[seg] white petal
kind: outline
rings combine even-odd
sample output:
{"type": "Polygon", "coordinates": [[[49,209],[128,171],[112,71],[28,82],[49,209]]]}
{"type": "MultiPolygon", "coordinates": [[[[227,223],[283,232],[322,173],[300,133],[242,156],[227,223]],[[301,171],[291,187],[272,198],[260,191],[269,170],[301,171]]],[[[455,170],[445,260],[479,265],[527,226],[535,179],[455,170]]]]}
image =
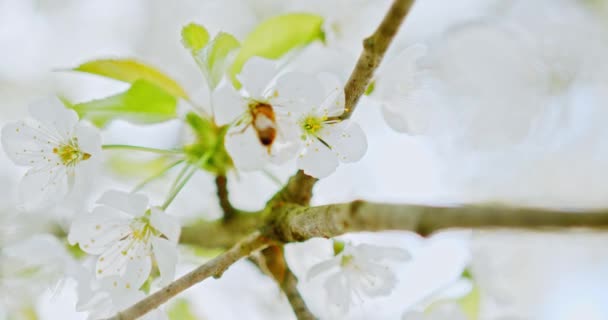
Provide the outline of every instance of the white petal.
{"type": "Polygon", "coordinates": [[[47,129],[54,131],[60,136],[64,138],[68,138],[71,137],[73,129],[78,122],[78,114],[73,110],[66,108],[61,101],[56,98],[52,98],[50,99],[36,102],[30,105],[29,111],[33,118],[46,125],[47,129]]]}
{"type": "Polygon", "coordinates": [[[115,190],[109,190],[104,193],[96,203],[101,204],[120,210],[133,216],[140,216],[144,214],[147,209],[148,205],[148,197],[142,194],[134,194],[126,192],[115,190]]]}
{"type": "Polygon", "coordinates": [[[165,239],[157,237],[152,237],[151,241],[154,255],[156,261],[159,269],[161,278],[160,285],[163,286],[168,285],[174,279],[177,260],[177,256],[178,252],[176,243],[173,243],[165,239]]]}
{"type": "Polygon", "coordinates": [[[394,107],[386,103],[382,105],[381,111],[382,109],[382,114],[389,127],[398,132],[404,133],[408,133],[409,131],[408,123],[406,119],[402,113],[393,111],[394,107]]]}
{"type": "Polygon", "coordinates": [[[345,105],[345,94],[344,89],[336,76],[326,73],[321,73],[319,78],[324,88],[324,98],[318,106],[317,113],[318,116],[335,117],[339,116],[344,113],[345,105]]]}
{"type": "Polygon", "coordinates": [[[298,157],[297,162],[298,168],[303,170],[307,174],[317,178],[322,178],[327,176],[334,172],[339,163],[338,159],[335,153],[319,141],[313,138],[307,144],[305,152],[298,157]]]}
{"type": "Polygon", "coordinates": [[[100,206],[95,208],[91,214],[84,214],[76,218],[72,223],[68,237],[68,243],[73,244],[78,243],[83,251],[92,254],[100,254],[106,250],[110,245],[132,232],[129,225],[130,219],[120,212],[112,208],[104,206],[100,206]]]}
{"type": "Polygon", "coordinates": [[[353,254],[370,261],[380,261],[384,260],[403,261],[407,261],[411,259],[409,252],[403,249],[394,247],[387,247],[379,246],[368,244],[359,244],[353,249],[353,254]]]}
{"type": "Polygon", "coordinates": [[[233,161],[237,169],[247,171],[259,170],[267,164],[269,160],[268,149],[262,145],[260,143],[254,129],[250,127],[242,132],[230,132],[226,135],[225,142],[225,146],[233,161]]]}
{"type": "Polygon", "coordinates": [[[316,76],[309,74],[298,72],[291,72],[283,75],[278,78],[271,96],[273,106],[278,106],[283,107],[288,111],[305,113],[320,105],[324,99],[324,91],[322,85],[316,76]]]}
{"type": "Polygon", "coordinates": [[[340,262],[339,258],[334,258],[318,263],[311,267],[309,271],[307,272],[306,279],[309,281],[313,278],[334,268],[340,267],[339,266],[340,262]]]}
{"type": "Polygon", "coordinates": [[[331,146],[333,151],[337,154],[339,160],[346,163],[360,160],[367,150],[367,139],[362,129],[358,124],[347,121],[342,121],[342,122],[329,126],[321,132],[322,139],[331,146]]]}
{"type": "Polygon", "coordinates": [[[369,297],[385,296],[390,294],[398,281],[395,275],[388,267],[372,263],[364,263],[356,262],[361,270],[356,273],[357,279],[353,279],[356,283],[359,290],[360,290],[369,297]]]}
{"type": "Polygon", "coordinates": [[[110,247],[107,249],[98,257],[95,271],[97,278],[112,276],[123,276],[126,270],[129,260],[129,255],[133,254],[130,251],[136,250],[129,239],[112,242],[110,247]]]}
{"type": "Polygon", "coordinates": [[[33,168],[28,171],[24,176],[19,185],[19,201],[25,210],[29,210],[45,208],[60,202],[67,194],[69,190],[66,168],[63,166],[58,166],[54,167],[50,166],[42,169],[33,168]]]}
{"type": "Polygon", "coordinates": [[[80,151],[90,154],[93,157],[100,155],[102,151],[101,144],[101,136],[99,130],[93,127],[87,125],[77,124],[74,130],[74,136],[78,141],[78,146],[80,151]]]}
{"type": "Polygon", "coordinates": [[[426,55],[427,51],[427,46],[420,44],[416,44],[408,47],[391,60],[389,62],[378,75],[372,97],[377,98],[383,101],[392,99],[396,95],[406,95],[418,85],[417,80],[418,75],[421,71],[418,70],[417,64],[420,59],[426,55]]]}
{"type": "Polygon", "coordinates": [[[247,100],[240,95],[232,86],[230,83],[226,83],[219,87],[213,92],[212,99],[212,103],[215,121],[218,125],[223,125],[231,123],[248,111],[247,100]]]}
{"type": "Polygon", "coordinates": [[[324,285],[324,289],[326,290],[328,300],[333,304],[339,307],[340,311],[343,314],[347,313],[350,307],[351,301],[352,292],[351,285],[344,276],[340,273],[336,273],[328,278],[324,285]]]}
{"type": "Polygon", "coordinates": [[[151,226],[159,231],[168,238],[171,242],[178,243],[181,229],[181,227],[179,223],[176,218],[169,215],[164,212],[156,207],[151,208],[150,222],[151,226]]]}
{"type": "Polygon", "coordinates": [[[49,135],[46,129],[38,129],[39,123],[30,123],[23,121],[19,121],[6,124],[2,129],[2,145],[9,158],[16,164],[37,167],[60,162],[59,157],[53,153],[53,149],[63,142],[61,138],[53,135],[49,135]]]}
{"type": "Polygon", "coordinates": [[[277,70],[275,62],[271,60],[258,57],[251,57],[245,64],[241,72],[237,77],[242,84],[244,89],[248,92],[251,97],[257,100],[262,100],[264,97],[264,90],[270,85],[272,80],[276,74],[277,70]]]}

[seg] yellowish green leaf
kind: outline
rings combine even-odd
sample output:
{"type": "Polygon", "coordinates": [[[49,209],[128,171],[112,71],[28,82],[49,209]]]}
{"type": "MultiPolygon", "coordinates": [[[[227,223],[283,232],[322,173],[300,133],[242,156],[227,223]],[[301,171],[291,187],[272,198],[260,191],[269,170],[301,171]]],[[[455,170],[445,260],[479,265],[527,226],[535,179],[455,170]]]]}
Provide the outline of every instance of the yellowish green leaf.
{"type": "Polygon", "coordinates": [[[140,80],[144,80],[162,89],[175,97],[188,99],[186,92],[177,82],[162,72],[151,66],[133,59],[101,59],[84,63],[73,70],[98,75],[126,82],[133,83],[140,80]]]}
{"type": "Polygon", "coordinates": [[[186,299],[176,299],[169,308],[168,312],[168,316],[170,320],[197,320],[198,318],[192,310],[191,305],[186,299]]]}
{"type": "Polygon", "coordinates": [[[291,50],[305,45],[317,39],[323,40],[324,34],[322,29],[323,17],[314,14],[302,13],[292,13],[273,17],[263,22],[259,25],[246,37],[238,54],[229,71],[233,80],[237,85],[235,75],[239,73],[247,60],[254,56],[258,56],[271,59],[278,59],[291,50]]]}
{"type": "Polygon", "coordinates": [[[126,92],[101,99],[76,104],[71,107],[78,113],[81,118],[90,119],[96,126],[103,127],[113,119],[122,119],[133,123],[146,124],[163,122],[172,119],[176,117],[177,99],[173,96],[155,85],[144,80],[136,80],[126,92]]]}
{"type": "Polygon", "coordinates": [[[195,23],[190,23],[182,28],[181,34],[182,38],[182,42],[184,46],[188,49],[195,55],[208,43],[210,37],[208,31],[202,26],[195,23]]]}
{"type": "Polygon", "coordinates": [[[221,32],[199,53],[198,57],[202,63],[203,70],[212,88],[216,87],[223,77],[231,61],[230,57],[233,52],[240,47],[239,41],[234,37],[227,33],[221,32]]]}

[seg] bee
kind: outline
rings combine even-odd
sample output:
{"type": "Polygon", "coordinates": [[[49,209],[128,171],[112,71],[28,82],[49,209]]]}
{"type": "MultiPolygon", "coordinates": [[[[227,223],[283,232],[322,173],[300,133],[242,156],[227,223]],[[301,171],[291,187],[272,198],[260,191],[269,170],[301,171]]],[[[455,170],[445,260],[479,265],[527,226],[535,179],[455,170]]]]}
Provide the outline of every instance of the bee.
{"type": "Polygon", "coordinates": [[[245,130],[250,124],[253,128],[261,144],[266,147],[269,153],[270,153],[272,145],[277,135],[276,117],[273,108],[270,104],[262,102],[255,102],[250,105],[249,111],[251,118],[251,123],[244,128],[245,130]]]}

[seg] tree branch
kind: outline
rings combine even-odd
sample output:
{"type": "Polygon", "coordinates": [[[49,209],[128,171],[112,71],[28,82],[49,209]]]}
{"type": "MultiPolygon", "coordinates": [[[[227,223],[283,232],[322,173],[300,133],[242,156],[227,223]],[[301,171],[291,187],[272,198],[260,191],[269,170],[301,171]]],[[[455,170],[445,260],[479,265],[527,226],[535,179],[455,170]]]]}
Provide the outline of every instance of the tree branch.
{"type": "Polygon", "coordinates": [[[232,205],[229,199],[229,195],[227,185],[227,177],[224,175],[217,175],[215,181],[219,203],[224,215],[223,216],[224,221],[228,221],[235,217],[236,211],[232,205]]]}
{"type": "Polygon", "coordinates": [[[308,308],[303,298],[300,294],[297,288],[298,279],[289,268],[285,259],[283,246],[275,245],[274,246],[270,246],[260,252],[262,258],[255,261],[256,264],[265,272],[269,274],[269,276],[273,277],[281,289],[285,294],[298,320],[312,320],[317,319],[308,308]]]}
{"type": "Polygon", "coordinates": [[[280,191],[275,194],[268,204],[269,208],[280,203],[293,203],[301,205],[308,205],[312,197],[312,190],[318,179],[312,177],[307,175],[300,169],[295,175],[291,177],[287,183],[280,191]]]}
{"type": "Polygon", "coordinates": [[[264,248],[269,243],[269,239],[265,237],[258,232],[254,232],[232,248],[187,274],[176,280],[167,286],[152,294],[130,307],[120,312],[115,316],[106,320],[130,320],[135,319],[158,307],[179,293],[200,282],[211,276],[218,278],[234,263],[242,258],[247,256],[256,250],[264,248]]]}
{"type": "Polygon", "coordinates": [[[608,229],[608,210],[580,212],[576,211],[556,211],[546,209],[472,205],[447,207],[399,204],[385,204],[360,201],[315,207],[292,206],[281,208],[268,230],[276,239],[285,242],[303,241],[315,237],[334,237],[348,232],[401,230],[415,232],[424,236],[443,229],[460,228],[475,228],[486,229],[509,228],[541,230],[571,228],[608,229]]]}
{"type": "Polygon", "coordinates": [[[383,20],[374,33],[363,41],[363,50],[351,75],[345,87],[345,112],[338,118],[343,119],[348,119],[353,113],[359,99],[362,96],[370,82],[385,53],[415,0],[395,0],[383,20]]]}
{"type": "Polygon", "coordinates": [[[211,221],[206,221],[202,220],[198,222],[183,227],[181,231],[180,243],[183,244],[195,245],[204,248],[216,249],[219,248],[229,248],[245,237],[259,228],[263,222],[260,212],[248,212],[236,211],[235,216],[228,221],[219,220],[211,221]]]}

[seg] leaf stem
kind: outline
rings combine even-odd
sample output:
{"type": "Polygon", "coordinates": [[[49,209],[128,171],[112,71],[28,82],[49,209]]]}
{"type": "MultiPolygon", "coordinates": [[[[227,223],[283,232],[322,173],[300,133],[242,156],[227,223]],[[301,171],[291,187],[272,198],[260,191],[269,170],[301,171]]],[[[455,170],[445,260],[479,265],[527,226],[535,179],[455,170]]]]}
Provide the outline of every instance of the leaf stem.
{"type": "Polygon", "coordinates": [[[166,210],[168,206],[172,203],[175,198],[183,188],[196,172],[200,166],[207,162],[211,158],[212,152],[208,152],[202,156],[194,165],[186,166],[190,170],[183,170],[182,171],[176,180],[175,187],[171,191],[168,197],[161,207],[164,210],[166,210]],[[182,176],[181,182],[178,182],[182,176]],[[186,171],[188,171],[187,175],[186,171]]]}
{"type": "Polygon", "coordinates": [[[159,178],[167,173],[168,171],[177,166],[185,161],[186,160],[182,159],[172,163],[161,170],[157,173],[145,179],[135,186],[131,192],[134,193],[141,190],[144,187],[151,182],[159,178]]]}
{"type": "Polygon", "coordinates": [[[173,149],[162,149],[139,146],[138,146],[119,144],[110,144],[106,145],[102,145],[102,149],[105,150],[114,150],[116,149],[140,151],[156,153],[161,154],[183,154],[183,150],[173,149]]]}

